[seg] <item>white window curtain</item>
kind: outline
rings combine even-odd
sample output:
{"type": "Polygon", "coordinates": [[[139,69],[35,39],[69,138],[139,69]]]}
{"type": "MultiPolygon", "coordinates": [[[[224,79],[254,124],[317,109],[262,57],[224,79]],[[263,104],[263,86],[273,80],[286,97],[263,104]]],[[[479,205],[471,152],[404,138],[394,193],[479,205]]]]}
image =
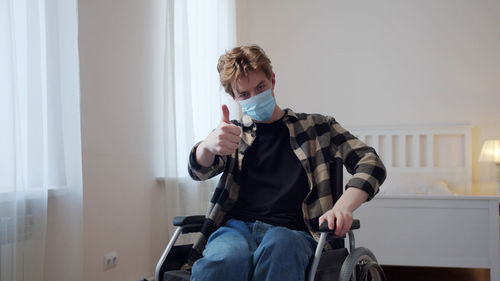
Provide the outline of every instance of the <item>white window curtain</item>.
{"type": "Polygon", "coordinates": [[[236,40],[236,13],[235,0],[167,0],[167,7],[165,74],[164,134],[165,142],[165,181],[167,192],[170,216],[194,214],[205,214],[206,206],[217,180],[215,179],[202,183],[192,181],[188,176],[187,169],[189,152],[195,143],[202,140],[219,124],[222,114],[221,105],[225,104],[229,106],[231,118],[237,118],[239,113],[237,104],[221,88],[216,65],[221,54],[235,46],[236,40]]]}
{"type": "Polygon", "coordinates": [[[53,274],[44,270],[46,266],[60,262],[64,265],[69,265],[65,259],[72,259],[71,272],[67,272],[68,280],[81,280],[81,203],[81,190],[82,186],[79,102],[79,82],[77,40],[77,19],[76,0],[0,0],[0,194],[0,281],[41,280],[53,274]],[[58,240],[55,235],[62,240],[61,244],[46,246],[47,239],[58,240]],[[55,208],[53,217],[47,217],[49,208],[55,208]],[[52,246],[58,250],[52,253],[52,246]]]}

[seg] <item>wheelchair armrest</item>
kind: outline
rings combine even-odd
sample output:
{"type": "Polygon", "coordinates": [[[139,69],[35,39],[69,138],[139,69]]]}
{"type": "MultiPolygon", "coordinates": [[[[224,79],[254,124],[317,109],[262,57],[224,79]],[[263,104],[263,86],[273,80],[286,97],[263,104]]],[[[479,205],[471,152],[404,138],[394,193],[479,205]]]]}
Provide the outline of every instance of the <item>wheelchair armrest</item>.
{"type": "MultiPolygon", "coordinates": [[[[326,221],[322,223],[319,228],[319,232],[329,232],[333,233],[335,231],[336,227],[336,224],[333,230],[330,230],[328,227],[328,221],[327,223],[326,221]]],[[[359,229],[360,227],[360,222],[358,219],[354,219],[351,228],[351,230],[359,229]]]]}
{"type": "Polygon", "coordinates": [[[173,220],[173,225],[176,226],[185,226],[190,225],[203,224],[205,217],[206,216],[198,215],[194,215],[192,216],[176,216],[173,220]]]}
{"type": "Polygon", "coordinates": [[[180,227],[181,229],[181,233],[184,234],[189,233],[193,233],[200,232],[202,228],[203,224],[187,224],[189,225],[184,225],[180,227]]]}

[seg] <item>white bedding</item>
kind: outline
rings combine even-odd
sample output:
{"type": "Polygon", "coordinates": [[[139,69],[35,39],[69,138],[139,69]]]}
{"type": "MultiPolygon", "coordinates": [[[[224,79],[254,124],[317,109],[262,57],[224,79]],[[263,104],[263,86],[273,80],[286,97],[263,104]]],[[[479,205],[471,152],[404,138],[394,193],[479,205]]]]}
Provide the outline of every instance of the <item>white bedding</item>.
{"type": "Polygon", "coordinates": [[[386,180],[379,190],[379,195],[390,195],[388,194],[397,195],[409,194],[422,195],[458,195],[450,187],[449,183],[445,179],[425,176],[421,174],[407,175],[399,175],[397,174],[393,175],[389,174],[386,180]]]}
{"type": "MultiPolygon", "coordinates": [[[[392,265],[485,268],[489,268],[491,280],[500,280],[500,256],[499,203],[500,197],[472,196],[471,126],[448,126],[426,127],[373,128],[351,129],[352,133],[376,149],[386,166],[388,174],[386,181],[381,187],[378,195],[371,201],[362,205],[353,215],[361,221],[361,229],[355,232],[357,245],[371,249],[381,264],[392,265]]],[[[346,172],[344,178],[348,180],[349,176],[346,172]]]]}

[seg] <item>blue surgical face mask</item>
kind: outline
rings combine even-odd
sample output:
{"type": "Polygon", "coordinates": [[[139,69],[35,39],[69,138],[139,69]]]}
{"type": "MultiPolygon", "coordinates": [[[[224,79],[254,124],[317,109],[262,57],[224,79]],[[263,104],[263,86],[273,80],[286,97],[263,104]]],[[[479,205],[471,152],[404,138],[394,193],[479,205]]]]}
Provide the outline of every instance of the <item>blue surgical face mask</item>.
{"type": "Polygon", "coordinates": [[[249,116],[253,119],[259,121],[266,121],[270,119],[274,111],[275,106],[276,102],[272,95],[272,91],[270,87],[269,89],[255,96],[242,101],[238,101],[242,109],[242,113],[249,116]]]}

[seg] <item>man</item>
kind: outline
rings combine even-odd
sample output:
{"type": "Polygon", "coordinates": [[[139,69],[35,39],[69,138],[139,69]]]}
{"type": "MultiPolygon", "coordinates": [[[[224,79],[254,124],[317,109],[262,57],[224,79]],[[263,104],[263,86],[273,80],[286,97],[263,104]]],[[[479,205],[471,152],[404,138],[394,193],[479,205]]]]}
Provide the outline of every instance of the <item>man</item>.
{"type": "Polygon", "coordinates": [[[230,122],[228,108],[222,105],[222,120],[217,128],[202,141],[195,145],[190,155],[189,172],[194,180],[204,180],[223,172],[222,176],[210,203],[200,240],[194,245],[193,260],[197,259],[193,266],[191,280],[304,280],[306,270],[316,246],[314,238],[319,225],[326,220],[330,229],[336,224],[335,235],[342,236],[350,229],[353,219],[352,212],[376,194],[386,175],[384,166],[374,150],[364,144],[341,127],[332,117],[315,114],[298,114],[289,109],[280,109],[274,98],[275,78],[269,58],[260,47],[254,45],[234,48],[220,57],[218,67],[221,83],[224,88],[241,107],[243,119],[230,122]],[[333,202],[330,185],[329,165],[335,156],[342,158],[347,169],[353,176],[348,182],[346,190],[337,202],[333,202]]]}

